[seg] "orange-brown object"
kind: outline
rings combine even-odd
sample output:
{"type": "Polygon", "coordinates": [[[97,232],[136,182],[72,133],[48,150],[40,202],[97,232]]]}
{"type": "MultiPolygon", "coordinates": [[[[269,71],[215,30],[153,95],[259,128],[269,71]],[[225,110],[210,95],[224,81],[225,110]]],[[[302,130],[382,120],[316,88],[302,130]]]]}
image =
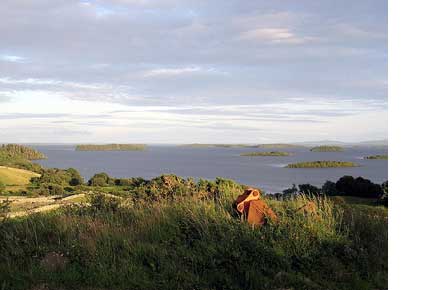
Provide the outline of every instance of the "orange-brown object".
{"type": "Polygon", "coordinates": [[[240,214],[247,220],[249,224],[256,225],[261,225],[265,224],[267,218],[276,221],[277,217],[270,207],[262,200],[260,200],[260,193],[257,189],[249,188],[248,187],[242,195],[238,196],[235,202],[235,207],[240,214]]]}

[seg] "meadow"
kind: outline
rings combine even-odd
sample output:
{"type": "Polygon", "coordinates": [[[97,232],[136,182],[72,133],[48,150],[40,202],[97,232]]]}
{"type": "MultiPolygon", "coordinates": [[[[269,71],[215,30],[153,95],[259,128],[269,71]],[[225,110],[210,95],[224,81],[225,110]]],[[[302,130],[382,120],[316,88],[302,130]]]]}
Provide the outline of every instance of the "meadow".
{"type": "Polygon", "coordinates": [[[387,210],[382,207],[377,207],[336,203],[328,198],[299,195],[289,201],[267,200],[279,217],[279,222],[255,228],[240,221],[231,208],[233,192],[225,191],[215,199],[203,199],[182,196],[150,202],[134,198],[124,204],[118,199],[97,195],[90,197],[88,204],[76,204],[45,214],[35,214],[22,218],[0,221],[0,280],[2,289],[31,289],[35,287],[48,287],[43,289],[313,289],[385,289],[387,284],[387,210]],[[296,212],[309,199],[319,205],[317,215],[307,216],[296,212]]]}

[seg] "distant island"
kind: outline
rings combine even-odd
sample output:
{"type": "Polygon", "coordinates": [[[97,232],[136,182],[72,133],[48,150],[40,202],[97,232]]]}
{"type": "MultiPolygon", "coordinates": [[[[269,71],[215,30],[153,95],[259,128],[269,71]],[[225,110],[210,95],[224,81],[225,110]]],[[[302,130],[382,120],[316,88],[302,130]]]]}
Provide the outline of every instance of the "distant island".
{"type": "Polygon", "coordinates": [[[146,149],[146,145],[142,144],[110,144],[96,145],[89,144],[85,145],[77,145],[76,147],[76,151],[142,151],[146,149]]]}
{"type": "Polygon", "coordinates": [[[180,145],[184,147],[201,148],[214,148],[212,147],[221,148],[294,148],[305,147],[305,146],[293,144],[276,143],[270,144],[205,144],[196,143],[192,144],[186,144],[180,145]]]}
{"type": "Polygon", "coordinates": [[[315,152],[340,152],[344,151],[344,148],[340,146],[335,146],[324,145],[320,146],[317,146],[310,149],[310,151],[315,152]]]}
{"type": "Polygon", "coordinates": [[[291,154],[287,152],[275,151],[271,151],[269,152],[253,152],[243,153],[239,155],[242,156],[246,156],[250,157],[261,156],[288,156],[291,154]]]}
{"type": "Polygon", "coordinates": [[[325,168],[344,167],[358,167],[359,165],[353,162],[343,161],[312,161],[310,162],[305,162],[293,163],[289,164],[284,168],[325,168]]]}
{"type": "Polygon", "coordinates": [[[372,156],[367,156],[363,158],[365,159],[388,159],[388,155],[370,155],[372,156]]]}

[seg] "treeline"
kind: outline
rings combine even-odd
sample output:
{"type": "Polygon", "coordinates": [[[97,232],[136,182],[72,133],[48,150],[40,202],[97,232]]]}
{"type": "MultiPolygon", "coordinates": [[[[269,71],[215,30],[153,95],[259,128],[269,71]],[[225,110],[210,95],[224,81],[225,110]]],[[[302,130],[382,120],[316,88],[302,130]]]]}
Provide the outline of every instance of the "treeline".
{"type": "Polygon", "coordinates": [[[359,165],[353,162],[343,161],[308,161],[310,162],[306,162],[292,163],[287,165],[286,168],[323,168],[342,167],[355,167],[359,166],[359,165]]]}
{"type": "Polygon", "coordinates": [[[339,146],[335,146],[324,145],[320,146],[317,146],[310,149],[310,151],[315,152],[340,152],[344,151],[344,148],[339,146]]]}
{"type": "Polygon", "coordinates": [[[34,160],[45,159],[46,157],[44,154],[32,148],[25,146],[17,144],[4,144],[0,146],[0,154],[6,155],[12,158],[23,158],[27,160],[34,160]]]}
{"type": "Polygon", "coordinates": [[[144,144],[111,144],[95,145],[90,144],[86,145],[77,145],[76,148],[77,151],[142,151],[146,149],[146,145],[144,144]]]}
{"type": "Polygon", "coordinates": [[[273,194],[273,197],[280,200],[284,200],[289,199],[300,193],[315,195],[340,196],[350,196],[366,198],[377,198],[379,203],[386,205],[388,204],[388,180],[381,184],[374,183],[367,179],[360,177],[355,178],[352,176],[342,176],[336,183],[331,181],[326,181],[322,187],[318,187],[310,184],[301,184],[297,187],[294,183],[292,187],[285,190],[281,193],[277,193],[273,194]]]}

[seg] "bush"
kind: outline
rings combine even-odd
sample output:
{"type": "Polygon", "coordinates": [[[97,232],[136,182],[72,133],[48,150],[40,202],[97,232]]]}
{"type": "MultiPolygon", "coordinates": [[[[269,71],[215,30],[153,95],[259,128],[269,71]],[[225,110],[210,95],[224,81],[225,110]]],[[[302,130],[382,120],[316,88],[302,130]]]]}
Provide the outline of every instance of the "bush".
{"type": "Polygon", "coordinates": [[[106,173],[97,173],[99,174],[95,174],[88,182],[88,185],[93,186],[97,186],[101,187],[108,186],[112,186],[116,183],[114,183],[114,179],[111,177],[106,173]]]}

